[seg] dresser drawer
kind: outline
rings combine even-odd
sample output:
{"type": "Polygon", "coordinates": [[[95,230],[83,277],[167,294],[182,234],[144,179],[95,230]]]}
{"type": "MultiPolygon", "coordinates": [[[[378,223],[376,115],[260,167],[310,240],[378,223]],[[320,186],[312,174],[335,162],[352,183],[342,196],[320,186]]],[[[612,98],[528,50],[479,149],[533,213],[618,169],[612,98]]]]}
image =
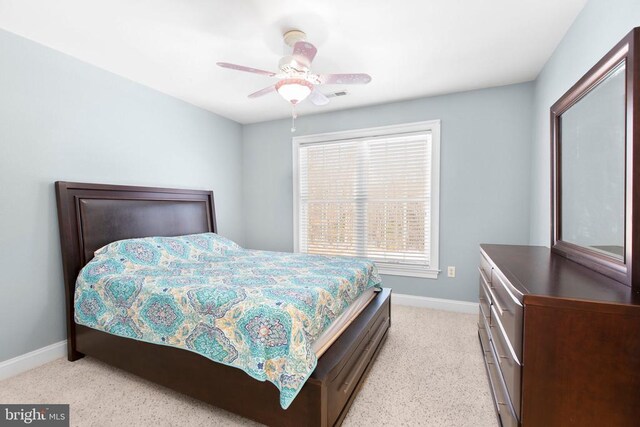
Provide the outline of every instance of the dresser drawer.
{"type": "Polygon", "coordinates": [[[489,329],[488,323],[482,313],[480,313],[478,323],[478,331],[481,343],[482,349],[486,357],[486,353],[490,352],[490,348],[489,329]]]}
{"type": "Polygon", "coordinates": [[[493,346],[498,364],[501,373],[512,405],[516,414],[520,415],[521,387],[521,380],[522,370],[520,362],[515,356],[509,346],[505,337],[499,327],[491,329],[490,340],[493,346]]]}
{"type": "Polygon", "coordinates": [[[518,360],[522,360],[523,307],[521,303],[512,293],[509,289],[510,285],[506,285],[494,269],[492,273],[492,281],[488,290],[491,300],[491,328],[497,328],[501,329],[515,353],[518,360]]]}
{"type": "Polygon", "coordinates": [[[509,398],[496,362],[496,358],[492,350],[485,354],[485,362],[487,366],[491,388],[493,396],[501,423],[503,427],[518,427],[518,419],[510,403],[509,398]]]}
{"type": "Polygon", "coordinates": [[[488,293],[488,284],[485,283],[485,279],[481,276],[479,280],[479,298],[480,314],[484,316],[488,325],[490,322],[490,309],[491,301],[490,297],[488,293]]]}
{"type": "Polygon", "coordinates": [[[491,281],[491,275],[493,267],[492,268],[491,264],[485,256],[481,253],[480,256],[480,264],[479,269],[480,267],[481,273],[486,277],[489,282],[491,281]]]}
{"type": "Polygon", "coordinates": [[[493,269],[491,275],[491,287],[496,289],[501,299],[506,301],[510,304],[512,303],[517,305],[522,306],[523,297],[522,293],[511,284],[498,269],[493,269]]]}

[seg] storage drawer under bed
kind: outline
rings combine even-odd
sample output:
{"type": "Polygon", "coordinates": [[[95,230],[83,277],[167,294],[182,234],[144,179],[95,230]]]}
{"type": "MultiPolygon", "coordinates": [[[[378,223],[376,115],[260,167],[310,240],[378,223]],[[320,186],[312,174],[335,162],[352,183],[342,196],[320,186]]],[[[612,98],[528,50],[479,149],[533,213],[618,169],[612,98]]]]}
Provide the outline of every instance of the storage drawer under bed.
{"type": "MultiPolygon", "coordinates": [[[[334,343],[323,357],[333,357],[333,352],[337,350],[349,354],[345,357],[340,358],[346,360],[320,376],[327,376],[326,390],[328,413],[328,421],[330,425],[342,423],[344,409],[354,394],[363,377],[372,363],[384,340],[391,323],[390,312],[390,302],[388,298],[384,306],[375,317],[368,322],[367,330],[358,341],[353,343],[349,348],[342,348],[339,342],[334,343]]],[[[315,371],[314,376],[319,373],[315,371]]]]}

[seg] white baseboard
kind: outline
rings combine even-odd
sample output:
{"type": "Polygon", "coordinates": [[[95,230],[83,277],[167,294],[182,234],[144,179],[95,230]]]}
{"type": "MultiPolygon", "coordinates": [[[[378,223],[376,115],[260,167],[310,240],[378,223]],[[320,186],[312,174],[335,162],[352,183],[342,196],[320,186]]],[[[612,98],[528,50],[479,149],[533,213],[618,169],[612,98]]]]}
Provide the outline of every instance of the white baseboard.
{"type": "Polygon", "coordinates": [[[463,301],[444,299],[426,297],[402,294],[392,293],[391,298],[391,303],[397,305],[409,306],[427,308],[456,312],[474,314],[478,314],[478,303],[463,301]]]}
{"type": "Polygon", "coordinates": [[[50,362],[66,355],[66,350],[67,341],[64,340],[8,360],[0,362],[0,380],[2,380],[19,374],[50,362]]]}

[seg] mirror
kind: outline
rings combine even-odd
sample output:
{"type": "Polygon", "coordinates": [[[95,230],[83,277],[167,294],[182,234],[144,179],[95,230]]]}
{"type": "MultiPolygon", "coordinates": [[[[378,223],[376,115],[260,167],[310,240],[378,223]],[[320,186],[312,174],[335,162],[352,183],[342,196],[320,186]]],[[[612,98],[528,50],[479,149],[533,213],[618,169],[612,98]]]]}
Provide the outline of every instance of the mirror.
{"type": "Polygon", "coordinates": [[[563,256],[629,286],[640,294],[640,229],[633,229],[640,226],[640,130],[640,94],[637,90],[640,80],[640,26],[626,36],[560,98],[550,109],[551,117],[551,249],[554,254],[563,256]]]}
{"type": "Polygon", "coordinates": [[[561,139],[559,154],[560,165],[559,172],[561,201],[560,210],[562,225],[559,238],[564,241],[595,250],[619,260],[624,258],[625,234],[625,90],[626,62],[623,61],[581,99],[558,117],[561,139]]]}

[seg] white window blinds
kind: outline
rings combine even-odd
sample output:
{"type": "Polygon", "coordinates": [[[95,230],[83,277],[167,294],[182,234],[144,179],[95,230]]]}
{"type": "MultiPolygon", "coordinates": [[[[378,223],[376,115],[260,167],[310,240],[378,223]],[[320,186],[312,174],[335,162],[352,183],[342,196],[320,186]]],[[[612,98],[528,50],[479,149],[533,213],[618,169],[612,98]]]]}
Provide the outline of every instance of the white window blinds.
{"type": "Polygon", "coordinates": [[[297,226],[298,250],[309,253],[365,257],[384,264],[431,267],[431,221],[432,131],[408,133],[299,144],[297,156],[297,226]]]}

